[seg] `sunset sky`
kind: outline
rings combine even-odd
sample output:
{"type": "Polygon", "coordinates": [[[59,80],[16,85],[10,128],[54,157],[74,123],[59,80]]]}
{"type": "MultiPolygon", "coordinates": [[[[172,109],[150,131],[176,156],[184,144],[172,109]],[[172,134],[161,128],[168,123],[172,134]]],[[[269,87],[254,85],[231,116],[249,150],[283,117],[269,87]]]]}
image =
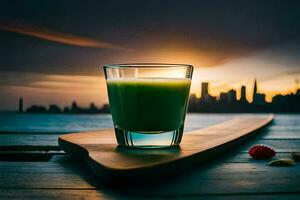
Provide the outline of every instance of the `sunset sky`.
{"type": "Polygon", "coordinates": [[[35,104],[47,105],[54,103],[62,106],[69,105],[74,99],[81,105],[88,105],[91,101],[99,105],[107,102],[106,87],[101,65],[109,63],[146,62],[182,63],[192,64],[196,68],[193,78],[192,93],[200,94],[200,82],[209,81],[211,94],[217,96],[221,91],[225,92],[232,88],[238,89],[243,85],[247,85],[248,99],[251,100],[254,77],[259,81],[259,92],[266,93],[268,101],[276,93],[284,94],[296,91],[296,80],[300,78],[300,2],[294,1],[213,1],[181,1],[177,0],[153,1],[75,1],[59,0],[37,1],[11,1],[1,1],[0,16],[0,110],[17,110],[18,97],[23,95],[26,107],[35,104]]]}

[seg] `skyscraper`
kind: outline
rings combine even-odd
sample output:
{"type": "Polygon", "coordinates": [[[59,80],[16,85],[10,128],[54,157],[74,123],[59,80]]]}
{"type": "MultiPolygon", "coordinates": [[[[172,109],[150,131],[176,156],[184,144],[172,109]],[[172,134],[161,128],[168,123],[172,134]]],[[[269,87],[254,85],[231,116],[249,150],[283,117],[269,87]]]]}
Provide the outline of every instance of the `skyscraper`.
{"type": "Polygon", "coordinates": [[[21,96],[19,99],[19,113],[23,113],[23,99],[21,96]]]}
{"type": "Polygon", "coordinates": [[[232,89],[227,93],[227,95],[228,101],[227,99],[228,103],[230,103],[231,104],[236,102],[236,91],[232,89]]]}
{"type": "Polygon", "coordinates": [[[224,92],[220,93],[220,102],[227,104],[232,104],[236,103],[236,91],[232,89],[226,93],[224,92]]]}
{"type": "Polygon", "coordinates": [[[253,97],[253,103],[257,105],[264,105],[266,103],[265,100],[265,94],[261,93],[259,93],[257,92],[258,88],[258,85],[256,80],[256,78],[254,82],[253,97]]]}
{"type": "Polygon", "coordinates": [[[241,88],[241,95],[240,102],[247,102],[246,95],[246,86],[243,85],[241,88]]]}
{"type": "Polygon", "coordinates": [[[201,98],[204,99],[208,96],[208,82],[202,82],[201,94],[201,98]]]}
{"type": "Polygon", "coordinates": [[[257,82],[255,78],[254,83],[253,96],[253,103],[255,101],[255,97],[257,93],[257,82]]]}

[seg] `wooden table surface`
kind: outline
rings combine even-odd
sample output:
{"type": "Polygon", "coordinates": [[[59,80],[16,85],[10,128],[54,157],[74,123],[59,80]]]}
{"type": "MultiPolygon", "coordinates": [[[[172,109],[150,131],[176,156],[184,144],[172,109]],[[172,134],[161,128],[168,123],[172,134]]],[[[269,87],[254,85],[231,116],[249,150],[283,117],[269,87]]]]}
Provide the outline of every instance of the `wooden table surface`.
{"type": "MultiPolygon", "coordinates": [[[[271,167],[266,165],[267,161],[259,161],[251,159],[247,153],[248,148],[254,144],[263,144],[271,146],[278,152],[275,158],[284,158],[289,157],[291,151],[300,151],[300,131],[299,116],[295,117],[288,115],[279,117],[275,117],[274,123],[263,131],[262,133],[234,149],[229,153],[217,159],[195,167],[193,169],[180,174],[174,177],[169,177],[162,181],[133,185],[119,186],[113,187],[104,185],[94,177],[85,164],[72,159],[59,150],[51,143],[49,147],[42,146],[49,143],[42,141],[33,150],[29,147],[20,148],[19,150],[27,150],[25,153],[34,157],[36,155],[53,155],[49,161],[18,161],[17,156],[15,161],[0,161],[0,199],[104,199],[139,199],[143,198],[158,199],[172,198],[187,199],[300,199],[300,163],[292,167],[271,167]]],[[[9,154],[14,155],[16,147],[5,145],[0,148],[0,159],[5,160],[5,155],[9,154]]],[[[57,139],[57,134],[52,137],[57,139]]],[[[28,158],[32,160],[30,156],[28,158]]]]}

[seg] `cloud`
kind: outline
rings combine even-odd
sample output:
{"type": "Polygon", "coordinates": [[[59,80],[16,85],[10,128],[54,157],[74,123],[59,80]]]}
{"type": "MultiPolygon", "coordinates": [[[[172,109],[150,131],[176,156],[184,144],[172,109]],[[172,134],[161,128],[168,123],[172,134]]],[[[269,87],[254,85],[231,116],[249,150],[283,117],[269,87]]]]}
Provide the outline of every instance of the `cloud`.
{"type": "Polygon", "coordinates": [[[85,47],[96,48],[111,49],[121,51],[129,51],[131,50],[124,47],[107,42],[92,39],[79,36],[54,30],[47,28],[14,23],[0,22],[0,29],[7,31],[21,34],[45,40],[63,44],[75,46],[85,47]]]}
{"type": "Polygon", "coordinates": [[[26,106],[29,106],[33,104],[41,104],[45,105],[49,104],[68,105],[75,100],[81,105],[87,106],[90,102],[95,102],[98,106],[108,102],[106,90],[106,85],[104,77],[92,76],[66,75],[20,72],[0,71],[0,96],[5,97],[0,99],[0,110],[15,110],[17,105],[17,101],[20,96],[24,98],[26,106]]]}
{"type": "Polygon", "coordinates": [[[0,86],[23,86],[36,88],[53,89],[64,89],[73,90],[78,87],[79,88],[99,89],[99,85],[100,86],[105,88],[105,84],[103,87],[104,77],[94,76],[72,75],[48,74],[40,73],[20,72],[4,71],[0,71],[0,86]]]}

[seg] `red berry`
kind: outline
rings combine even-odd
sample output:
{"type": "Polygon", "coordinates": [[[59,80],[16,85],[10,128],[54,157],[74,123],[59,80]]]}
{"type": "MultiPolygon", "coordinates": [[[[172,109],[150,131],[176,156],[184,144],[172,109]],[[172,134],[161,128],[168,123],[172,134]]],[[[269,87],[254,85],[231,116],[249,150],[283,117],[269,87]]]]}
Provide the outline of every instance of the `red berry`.
{"type": "Polygon", "coordinates": [[[263,145],[255,145],[251,147],[248,152],[250,156],[254,158],[255,159],[268,159],[274,156],[275,156],[276,152],[271,148],[267,146],[263,145]]]}

